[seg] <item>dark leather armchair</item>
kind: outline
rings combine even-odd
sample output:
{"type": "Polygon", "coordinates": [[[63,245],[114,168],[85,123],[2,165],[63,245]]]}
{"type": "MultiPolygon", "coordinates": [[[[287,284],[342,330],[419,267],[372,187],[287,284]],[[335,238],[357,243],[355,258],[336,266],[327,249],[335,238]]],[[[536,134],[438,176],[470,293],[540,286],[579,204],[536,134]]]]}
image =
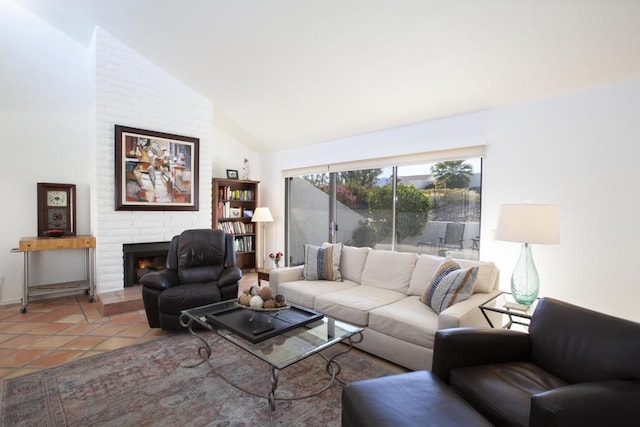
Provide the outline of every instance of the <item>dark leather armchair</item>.
{"type": "Polygon", "coordinates": [[[508,330],[460,328],[437,331],[435,341],[432,372],[449,385],[487,419],[498,426],[567,426],[640,425],[640,324],[582,308],[549,298],[542,298],[532,318],[528,333],[508,330]]]}
{"type": "Polygon", "coordinates": [[[144,305],[150,327],[171,330],[180,330],[179,318],[182,310],[231,299],[237,298],[239,281],[243,274],[236,264],[236,258],[233,239],[233,235],[227,235],[222,230],[206,229],[187,230],[172,239],[168,252],[165,270],[145,274],[140,280],[144,305]]]}

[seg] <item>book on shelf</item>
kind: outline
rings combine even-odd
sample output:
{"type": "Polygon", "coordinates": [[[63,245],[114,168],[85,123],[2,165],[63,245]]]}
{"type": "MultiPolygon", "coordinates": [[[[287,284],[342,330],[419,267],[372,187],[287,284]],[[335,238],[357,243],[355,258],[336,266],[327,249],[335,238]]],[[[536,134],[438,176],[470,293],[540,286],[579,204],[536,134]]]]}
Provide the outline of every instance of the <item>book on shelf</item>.
{"type": "Polygon", "coordinates": [[[255,195],[253,190],[249,190],[233,189],[229,186],[219,187],[218,191],[218,195],[220,200],[231,200],[246,201],[250,201],[254,200],[255,195]]]}
{"type": "Polygon", "coordinates": [[[237,252],[254,252],[254,240],[253,236],[241,236],[235,238],[234,243],[236,253],[237,252]]]}
{"type": "Polygon", "coordinates": [[[228,234],[254,234],[254,224],[250,223],[248,224],[238,221],[226,221],[218,223],[218,228],[224,231],[228,234]]]}

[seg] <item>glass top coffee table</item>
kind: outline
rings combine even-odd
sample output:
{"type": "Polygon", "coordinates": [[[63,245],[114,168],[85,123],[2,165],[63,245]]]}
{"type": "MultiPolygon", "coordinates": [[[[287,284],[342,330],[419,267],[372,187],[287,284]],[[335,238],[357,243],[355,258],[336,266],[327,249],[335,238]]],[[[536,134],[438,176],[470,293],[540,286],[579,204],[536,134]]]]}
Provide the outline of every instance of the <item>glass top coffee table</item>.
{"type": "MultiPolygon", "coordinates": [[[[197,349],[202,360],[187,367],[195,367],[209,360],[212,353],[212,348],[202,335],[198,334],[197,328],[215,331],[220,336],[267,363],[270,368],[271,389],[268,396],[258,396],[268,399],[271,411],[275,410],[275,400],[296,400],[311,397],[323,392],[334,382],[340,371],[340,365],[335,361],[336,357],[351,350],[353,344],[361,341],[363,329],[322,315],[310,317],[310,322],[293,326],[282,332],[257,342],[252,342],[251,330],[260,333],[263,324],[277,323],[280,317],[287,318],[279,314],[287,311],[260,312],[239,308],[236,299],[217,303],[182,311],[180,318],[181,325],[188,328],[189,332],[201,341],[203,345],[197,349]],[[275,398],[278,379],[278,371],[317,353],[326,360],[325,368],[330,377],[328,384],[318,391],[308,395],[294,398],[275,398]],[[250,325],[248,339],[242,336],[243,329],[238,329],[235,324],[225,325],[215,321],[216,316],[225,317],[230,313],[239,316],[241,324],[246,322],[250,325]],[[344,340],[348,345],[347,349],[338,353],[327,359],[320,351],[344,340]],[[243,310],[242,314],[237,312],[243,310]]],[[[249,394],[257,395],[233,383],[221,376],[229,384],[249,394]]],[[[319,314],[300,307],[292,306],[292,309],[319,314]]]]}

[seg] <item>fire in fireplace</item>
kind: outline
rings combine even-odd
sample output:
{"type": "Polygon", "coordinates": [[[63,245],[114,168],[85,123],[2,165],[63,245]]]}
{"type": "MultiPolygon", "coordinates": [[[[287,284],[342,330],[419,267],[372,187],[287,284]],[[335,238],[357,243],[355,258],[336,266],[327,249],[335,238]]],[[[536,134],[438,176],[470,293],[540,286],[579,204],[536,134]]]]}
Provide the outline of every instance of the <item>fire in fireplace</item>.
{"type": "Polygon", "coordinates": [[[153,271],[157,271],[161,270],[165,268],[166,260],[166,254],[163,256],[147,256],[137,259],[137,264],[135,268],[135,276],[136,284],[139,283],[140,278],[146,274],[153,271]]]}
{"type": "Polygon", "coordinates": [[[129,287],[138,285],[141,277],[150,272],[161,270],[165,268],[167,254],[170,242],[155,242],[151,243],[123,244],[124,280],[124,287],[129,287]]]}

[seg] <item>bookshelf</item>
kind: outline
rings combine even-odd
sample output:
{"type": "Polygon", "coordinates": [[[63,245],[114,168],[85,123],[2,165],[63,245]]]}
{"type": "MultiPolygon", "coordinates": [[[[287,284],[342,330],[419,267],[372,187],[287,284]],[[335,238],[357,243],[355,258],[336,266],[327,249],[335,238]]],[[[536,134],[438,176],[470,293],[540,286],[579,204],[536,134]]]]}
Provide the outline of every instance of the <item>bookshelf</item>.
{"type": "Polygon", "coordinates": [[[217,228],[234,235],[237,266],[243,270],[256,269],[256,250],[257,246],[256,235],[256,224],[251,222],[251,217],[258,204],[258,187],[259,181],[240,180],[213,178],[212,185],[212,228],[217,228]]]}

